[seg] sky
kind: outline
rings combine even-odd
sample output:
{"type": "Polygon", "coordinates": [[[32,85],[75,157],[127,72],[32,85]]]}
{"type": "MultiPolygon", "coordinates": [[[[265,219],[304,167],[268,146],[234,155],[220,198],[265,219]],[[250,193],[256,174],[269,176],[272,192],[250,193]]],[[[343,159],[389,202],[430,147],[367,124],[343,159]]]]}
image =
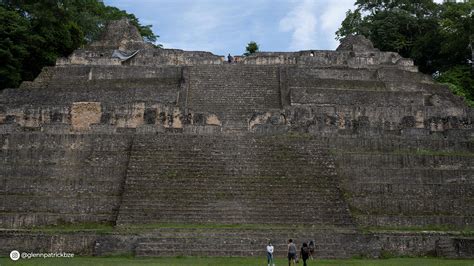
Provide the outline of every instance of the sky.
{"type": "MultiPolygon", "coordinates": [[[[104,0],[105,4],[119,8],[135,15],[143,25],[152,25],[153,32],[161,37],[156,41],[166,48],[173,48],[194,51],[209,51],[219,55],[239,55],[244,53],[246,45],[251,41],[258,42],[261,51],[335,50],[340,42],[335,40],[335,34],[345,16],[346,11],[354,8],[353,4],[356,0],[104,0]]],[[[435,0],[436,3],[443,0],[435,0]]]]}

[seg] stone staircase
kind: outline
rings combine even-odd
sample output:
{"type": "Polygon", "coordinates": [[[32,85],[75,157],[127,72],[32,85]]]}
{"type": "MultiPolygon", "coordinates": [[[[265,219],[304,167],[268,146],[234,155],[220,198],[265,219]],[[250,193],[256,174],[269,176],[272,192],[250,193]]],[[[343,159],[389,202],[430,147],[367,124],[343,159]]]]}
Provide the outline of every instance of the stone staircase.
{"type": "Polygon", "coordinates": [[[194,228],[182,229],[170,228],[157,230],[147,236],[143,236],[137,240],[137,245],[135,251],[135,255],[139,257],[158,256],[257,256],[265,257],[265,246],[271,241],[275,249],[274,255],[277,257],[286,257],[287,253],[287,242],[290,237],[299,248],[303,242],[309,243],[310,240],[315,240],[315,257],[321,258],[350,257],[358,254],[358,249],[355,244],[360,238],[356,233],[350,230],[343,232],[338,232],[331,230],[320,230],[308,228],[304,229],[297,229],[289,227],[287,228],[274,229],[268,228],[252,229],[194,228]]]}
{"type": "Polygon", "coordinates": [[[256,111],[264,112],[268,109],[275,108],[280,108],[280,100],[278,71],[278,67],[263,67],[235,65],[222,65],[220,66],[197,66],[189,68],[190,79],[187,97],[188,107],[195,111],[205,111],[217,114],[223,119],[223,127],[229,132],[246,131],[248,127],[248,121],[256,111]]]}
{"type": "Polygon", "coordinates": [[[263,224],[283,224],[328,225],[339,227],[352,227],[352,222],[344,199],[340,191],[334,163],[327,151],[316,140],[294,139],[276,139],[272,137],[225,136],[167,135],[136,137],[130,161],[122,203],[117,224],[140,223],[207,223],[240,224],[250,223],[263,224]]]}

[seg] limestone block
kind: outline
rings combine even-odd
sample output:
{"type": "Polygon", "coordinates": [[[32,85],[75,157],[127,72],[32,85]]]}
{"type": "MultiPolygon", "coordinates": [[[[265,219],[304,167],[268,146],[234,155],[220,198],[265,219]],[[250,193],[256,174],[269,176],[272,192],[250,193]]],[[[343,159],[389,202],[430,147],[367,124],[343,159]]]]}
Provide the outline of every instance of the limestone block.
{"type": "Polygon", "coordinates": [[[424,128],[424,116],[422,111],[417,111],[415,117],[415,121],[416,123],[415,127],[418,128],[424,128]]]}
{"type": "Polygon", "coordinates": [[[75,55],[71,55],[70,57],[57,59],[56,64],[57,66],[74,65],[121,65],[121,63],[119,59],[115,58],[99,58],[101,57],[95,58],[83,57],[75,55]]]}
{"type": "Polygon", "coordinates": [[[12,108],[8,110],[7,111],[5,115],[4,123],[10,124],[14,124],[15,123],[19,125],[22,125],[23,121],[23,110],[20,108],[12,108]]]}
{"type": "Polygon", "coordinates": [[[183,128],[183,125],[181,120],[182,118],[182,114],[179,108],[174,108],[173,113],[173,117],[172,128],[183,128]]]}
{"type": "Polygon", "coordinates": [[[101,108],[101,102],[76,102],[72,104],[71,113],[71,121],[73,129],[77,131],[85,131],[90,130],[90,125],[99,123],[101,118],[102,113],[101,108]]]}
{"type": "Polygon", "coordinates": [[[41,119],[45,124],[50,123],[50,119],[49,110],[45,109],[42,109],[41,112],[41,119]]]}
{"type": "Polygon", "coordinates": [[[24,127],[32,128],[36,127],[40,127],[42,122],[41,117],[41,110],[36,109],[30,110],[31,109],[28,109],[24,110],[23,118],[21,126],[24,127]]]}
{"type": "Polygon", "coordinates": [[[272,132],[273,130],[282,131],[279,128],[286,130],[287,119],[283,113],[279,112],[267,112],[265,113],[256,113],[250,118],[248,126],[248,131],[255,131],[262,132],[262,130],[266,132],[272,132]]]}
{"type": "Polygon", "coordinates": [[[126,123],[126,127],[132,128],[136,128],[139,126],[144,124],[144,123],[145,103],[134,103],[131,109],[130,116],[126,123]]]}
{"type": "Polygon", "coordinates": [[[337,115],[338,119],[337,124],[338,122],[338,128],[341,129],[346,129],[345,114],[344,112],[338,112],[337,115]]]}
{"type": "Polygon", "coordinates": [[[222,126],[222,123],[216,115],[212,114],[208,116],[207,116],[206,120],[206,124],[209,125],[222,126]]]}
{"type": "Polygon", "coordinates": [[[163,125],[163,121],[162,120],[163,116],[162,111],[163,113],[163,106],[160,104],[154,104],[147,110],[149,110],[148,112],[149,114],[147,118],[148,120],[152,120],[152,118],[154,118],[154,125],[163,125]],[[151,115],[154,111],[155,115],[156,116],[152,117],[151,115]]]}

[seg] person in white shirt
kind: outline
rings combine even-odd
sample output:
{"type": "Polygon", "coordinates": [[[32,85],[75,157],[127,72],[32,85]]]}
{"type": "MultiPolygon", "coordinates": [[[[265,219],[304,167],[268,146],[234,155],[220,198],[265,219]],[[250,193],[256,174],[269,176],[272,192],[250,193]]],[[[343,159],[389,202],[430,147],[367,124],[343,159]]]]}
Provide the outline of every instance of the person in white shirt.
{"type": "Polygon", "coordinates": [[[272,242],[269,242],[266,248],[267,252],[267,262],[268,266],[270,266],[272,263],[272,266],[275,266],[273,258],[274,247],[273,246],[271,243],[272,242]]]}

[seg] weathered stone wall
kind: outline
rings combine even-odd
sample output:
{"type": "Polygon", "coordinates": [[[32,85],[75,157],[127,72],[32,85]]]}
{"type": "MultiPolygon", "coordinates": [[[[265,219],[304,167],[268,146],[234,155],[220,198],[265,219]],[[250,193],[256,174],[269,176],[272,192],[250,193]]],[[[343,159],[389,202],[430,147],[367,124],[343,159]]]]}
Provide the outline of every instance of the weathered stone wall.
{"type": "Polygon", "coordinates": [[[438,225],[442,225],[453,228],[472,228],[473,224],[472,192],[473,188],[472,177],[472,142],[466,141],[460,142],[442,138],[425,137],[421,138],[386,137],[378,139],[347,139],[343,144],[333,139],[328,140],[334,148],[340,176],[344,181],[343,189],[346,193],[352,213],[359,225],[367,227],[428,227],[438,225]]]}
{"type": "Polygon", "coordinates": [[[94,256],[127,255],[131,254],[139,257],[156,256],[264,256],[264,248],[270,239],[275,247],[275,256],[279,258],[287,257],[286,240],[292,237],[298,246],[310,240],[315,240],[315,258],[341,258],[364,257],[376,258],[398,256],[433,256],[437,255],[453,258],[474,258],[473,239],[452,234],[428,232],[422,233],[399,232],[395,233],[379,233],[363,234],[351,232],[336,232],[328,230],[308,230],[294,229],[290,232],[286,229],[192,229],[164,228],[136,234],[100,234],[87,232],[61,233],[40,233],[33,231],[0,231],[0,255],[7,257],[11,250],[18,249],[22,252],[69,252],[78,255],[94,256]]]}
{"type": "Polygon", "coordinates": [[[0,170],[2,199],[1,203],[0,228],[18,228],[63,223],[104,222],[115,222],[119,206],[129,160],[131,140],[128,135],[83,135],[32,133],[0,134],[0,170]]]}
{"type": "Polygon", "coordinates": [[[408,72],[407,81],[401,83],[379,76],[382,70],[354,69],[319,69],[311,67],[291,67],[230,65],[226,66],[164,67],[78,67],[49,69],[50,74],[26,88],[18,90],[6,90],[0,100],[0,124],[13,124],[30,129],[53,123],[71,124],[71,110],[76,102],[100,103],[102,119],[91,123],[133,128],[140,126],[142,122],[113,122],[117,120],[135,120],[147,114],[150,120],[163,120],[160,109],[167,109],[165,116],[170,116],[178,123],[174,126],[186,129],[186,125],[194,125],[193,120],[203,120],[197,116],[212,116],[217,120],[212,124],[222,126],[225,131],[255,129],[262,123],[264,128],[268,119],[261,119],[262,114],[268,118],[281,117],[273,126],[290,126],[294,128],[304,128],[314,133],[369,129],[375,132],[382,130],[396,131],[415,128],[422,134],[429,132],[443,132],[448,129],[471,128],[472,111],[464,106],[460,99],[450,94],[447,88],[433,83],[417,73],[408,72]]]}

